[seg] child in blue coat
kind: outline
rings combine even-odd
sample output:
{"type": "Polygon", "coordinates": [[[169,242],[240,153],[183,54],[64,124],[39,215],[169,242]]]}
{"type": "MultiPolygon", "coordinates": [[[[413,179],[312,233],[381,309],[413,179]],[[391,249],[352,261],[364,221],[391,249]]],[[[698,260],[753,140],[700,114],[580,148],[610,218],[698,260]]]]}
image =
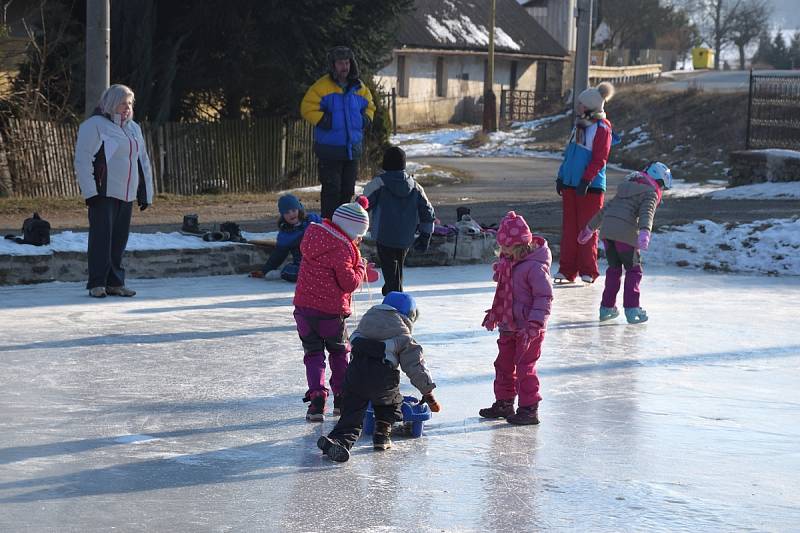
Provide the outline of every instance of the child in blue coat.
{"type": "Polygon", "coordinates": [[[295,195],[287,194],[279,198],[278,205],[280,216],[278,220],[278,233],[276,247],[268,259],[261,271],[255,271],[251,273],[251,277],[271,279],[281,278],[290,282],[296,282],[301,260],[300,244],[306,229],[312,222],[321,223],[320,217],[312,213],[306,214],[303,205],[295,195]],[[279,270],[278,270],[291,253],[292,261],[279,270]]]}

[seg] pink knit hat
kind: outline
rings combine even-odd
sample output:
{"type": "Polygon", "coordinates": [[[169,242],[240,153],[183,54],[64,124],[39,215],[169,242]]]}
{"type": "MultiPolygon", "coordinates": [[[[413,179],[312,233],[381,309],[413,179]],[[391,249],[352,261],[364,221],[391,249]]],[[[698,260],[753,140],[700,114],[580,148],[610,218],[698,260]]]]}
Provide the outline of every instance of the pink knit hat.
{"type": "Polygon", "coordinates": [[[523,217],[518,215],[513,211],[509,211],[505,217],[501,221],[496,238],[499,245],[508,247],[520,244],[531,244],[533,237],[528,225],[523,217]]]}

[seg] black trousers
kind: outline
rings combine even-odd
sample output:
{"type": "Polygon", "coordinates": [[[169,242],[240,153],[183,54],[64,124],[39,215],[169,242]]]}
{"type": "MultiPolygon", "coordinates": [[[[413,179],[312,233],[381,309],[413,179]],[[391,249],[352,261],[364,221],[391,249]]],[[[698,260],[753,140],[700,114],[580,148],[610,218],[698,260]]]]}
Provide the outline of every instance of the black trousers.
{"type": "Polygon", "coordinates": [[[333,430],[327,435],[350,450],[361,434],[365,412],[369,402],[372,402],[376,422],[383,421],[389,424],[403,420],[401,408],[403,398],[399,391],[399,371],[380,359],[363,356],[355,356],[347,368],[342,395],[341,416],[333,430]]]}
{"type": "Polygon", "coordinates": [[[384,246],[378,243],[376,247],[380,264],[384,279],[384,284],[382,290],[384,296],[393,291],[404,291],[402,286],[404,261],[408,252],[408,248],[395,248],[384,246]]]}
{"type": "Polygon", "coordinates": [[[321,217],[330,219],[336,208],[345,203],[349,203],[354,195],[356,178],[358,171],[358,160],[339,160],[319,159],[318,164],[319,180],[322,186],[321,191],[321,217]]]}
{"type": "Polygon", "coordinates": [[[88,210],[89,227],[88,246],[88,276],[87,289],[98,287],[120,287],[125,285],[125,271],[122,265],[122,258],[128,241],[132,211],[133,202],[126,202],[112,197],[101,197],[93,201],[88,210]]]}

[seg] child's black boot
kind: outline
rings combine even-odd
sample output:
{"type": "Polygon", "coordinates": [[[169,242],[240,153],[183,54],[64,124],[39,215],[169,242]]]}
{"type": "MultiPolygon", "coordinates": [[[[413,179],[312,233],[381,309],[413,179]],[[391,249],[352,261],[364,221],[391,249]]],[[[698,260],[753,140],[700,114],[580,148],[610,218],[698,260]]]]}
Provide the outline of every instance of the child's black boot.
{"type": "Polygon", "coordinates": [[[507,418],[510,416],[514,415],[514,404],[513,400],[496,400],[490,408],[480,409],[479,414],[481,417],[494,419],[499,418],[507,418]]]}
{"type": "Polygon", "coordinates": [[[535,405],[524,407],[520,407],[517,409],[516,413],[510,416],[506,417],[507,422],[516,425],[534,425],[539,424],[538,413],[538,404],[533,404],[535,405]]]}
{"type": "Polygon", "coordinates": [[[375,428],[373,436],[373,446],[375,450],[380,450],[382,451],[391,448],[392,443],[390,438],[391,430],[391,424],[388,422],[379,420],[375,422],[375,428]]]}
{"type": "Polygon", "coordinates": [[[317,444],[318,448],[322,450],[322,452],[332,460],[336,462],[345,462],[349,460],[350,456],[349,450],[339,443],[325,436],[322,436],[318,439],[317,444]]]}

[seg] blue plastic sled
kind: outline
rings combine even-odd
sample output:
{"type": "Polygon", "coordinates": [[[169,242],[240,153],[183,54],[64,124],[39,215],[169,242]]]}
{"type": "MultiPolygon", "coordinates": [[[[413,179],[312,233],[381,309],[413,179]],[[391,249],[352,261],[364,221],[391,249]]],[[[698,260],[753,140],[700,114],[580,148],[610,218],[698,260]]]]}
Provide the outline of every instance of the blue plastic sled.
{"type": "MultiPolygon", "coordinates": [[[[405,426],[410,426],[410,433],[413,438],[419,438],[423,433],[424,422],[433,417],[429,407],[426,403],[420,403],[417,398],[410,396],[404,396],[401,408],[403,416],[403,422],[405,426]]],[[[363,432],[367,434],[373,434],[375,425],[374,410],[370,401],[365,413],[363,427],[363,432]]]]}

